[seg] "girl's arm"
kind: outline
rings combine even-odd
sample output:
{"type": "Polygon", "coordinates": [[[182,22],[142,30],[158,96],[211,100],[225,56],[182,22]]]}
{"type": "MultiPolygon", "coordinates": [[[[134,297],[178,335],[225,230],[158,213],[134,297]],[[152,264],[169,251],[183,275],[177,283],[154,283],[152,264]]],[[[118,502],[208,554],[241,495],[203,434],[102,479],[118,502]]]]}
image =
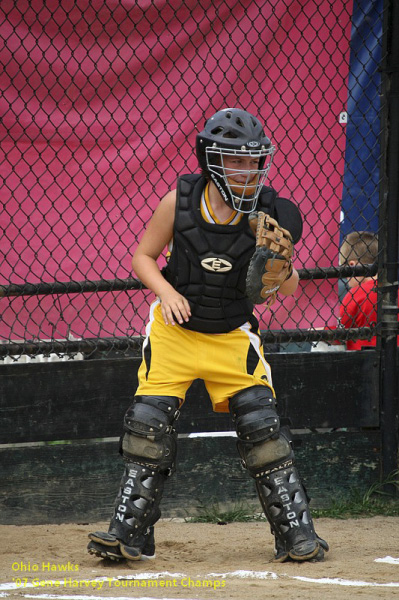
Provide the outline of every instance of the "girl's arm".
{"type": "Polygon", "coordinates": [[[173,231],[176,201],[176,190],[171,190],[161,201],[154,213],[148,225],[132,258],[132,266],[137,276],[147,288],[151,290],[160,298],[162,314],[166,324],[175,324],[174,318],[181,324],[188,321],[191,313],[188,301],[171,286],[162,275],[157,263],[158,258],[173,236],[173,231]]]}

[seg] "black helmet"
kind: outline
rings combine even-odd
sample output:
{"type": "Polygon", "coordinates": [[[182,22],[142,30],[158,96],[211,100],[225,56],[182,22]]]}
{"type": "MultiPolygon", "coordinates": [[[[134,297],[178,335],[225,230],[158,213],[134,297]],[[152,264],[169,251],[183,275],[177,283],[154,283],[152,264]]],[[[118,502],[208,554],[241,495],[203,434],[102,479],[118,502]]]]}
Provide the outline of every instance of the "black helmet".
{"type": "Polygon", "coordinates": [[[269,171],[275,149],[270,140],[265,134],[262,125],[258,119],[246,111],[234,108],[228,108],[220,111],[207,120],[204,130],[197,135],[196,148],[197,157],[201,168],[215,184],[226,203],[235,210],[245,213],[251,213],[255,208],[259,194],[269,171]],[[225,167],[224,161],[233,157],[258,159],[257,168],[237,165],[229,168],[225,167]],[[239,183],[235,179],[238,176],[242,179],[239,183]]]}

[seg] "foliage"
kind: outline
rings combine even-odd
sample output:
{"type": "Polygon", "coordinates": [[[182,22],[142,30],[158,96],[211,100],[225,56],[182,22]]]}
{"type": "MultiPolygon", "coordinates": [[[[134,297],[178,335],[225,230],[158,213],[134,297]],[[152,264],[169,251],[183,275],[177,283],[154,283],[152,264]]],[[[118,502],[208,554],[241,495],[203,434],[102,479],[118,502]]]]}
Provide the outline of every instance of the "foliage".
{"type": "Polygon", "coordinates": [[[383,516],[399,516],[399,480],[398,482],[399,471],[394,471],[385,481],[374,483],[365,493],[355,488],[348,497],[334,500],[328,508],[322,509],[315,509],[311,512],[315,518],[320,517],[327,517],[340,519],[369,517],[378,515],[383,516]]]}
{"type": "Polygon", "coordinates": [[[222,525],[233,522],[248,522],[260,520],[264,520],[263,514],[257,513],[255,508],[243,503],[236,504],[230,509],[224,507],[220,507],[219,503],[215,503],[208,505],[200,505],[198,508],[198,514],[195,516],[187,519],[188,522],[207,523],[213,523],[222,525]]]}
{"type": "MultiPolygon", "coordinates": [[[[338,519],[357,518],[362,518],[374,516],[399,516],[399,471],[395,471],[384,482],[376,482],[365,492],[358,489],[353,489],[348,496],[333,500],[329,507],[320,509],[312,508],[312,517],[317,518],[325,517],[338,519]]],[[[222,507],[217,503],[207,505],[199,505],[197,516],[186,519],[191,522],[225,524],[233,522],[248,522],[265,520],[263,513],[257,512],[257,508],[240,502],[229,509],[222,507]]]]}

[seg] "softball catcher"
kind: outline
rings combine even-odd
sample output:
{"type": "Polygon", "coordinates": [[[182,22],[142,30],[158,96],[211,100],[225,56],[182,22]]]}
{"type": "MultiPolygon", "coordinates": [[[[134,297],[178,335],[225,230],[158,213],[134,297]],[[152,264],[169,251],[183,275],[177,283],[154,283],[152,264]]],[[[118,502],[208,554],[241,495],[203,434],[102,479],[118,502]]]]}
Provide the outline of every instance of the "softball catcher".
{"type": "Polygon", "coordinates": [[[180,176],[176,189],[166,195],[155,212],[133,258],[133,268],[140,280],[158,296],[151,306],[136,396],[125,416],[121,447],[125,468],[108,532],[90,533],[88,551],[95,556],[117,560],[137,560],[155,557],[154,525],[160,517],[160,506],[165,480],[174,472],[176,457],[176,432],[174,426],[191,383],[198,378],[204,380],[215,412],[230,412],[237,432],[238,448],[243,464],[255,481],[259,498],[275,539],[275,561],[321,560],[329,545],[315,533],[305,490],[298,474],[288,428],[280,426],[270,368],[264,357],[257,321],[253,314],[253,304],[274,302],[277,294],[290,295],[296,291],[299,277],[292,263],[293,247],[302,235],[302,220],[298,209],[290,200],[278,197],[274,188],[264,186],[275,150],[258,119],[243,110],[233,108],[219,111],[206,122],[204,130],[197,135],[196,148],[201,174],[180,176]],[[167,266],[161,272],[156,261],[166,246],[171,250],[167,266]]]}

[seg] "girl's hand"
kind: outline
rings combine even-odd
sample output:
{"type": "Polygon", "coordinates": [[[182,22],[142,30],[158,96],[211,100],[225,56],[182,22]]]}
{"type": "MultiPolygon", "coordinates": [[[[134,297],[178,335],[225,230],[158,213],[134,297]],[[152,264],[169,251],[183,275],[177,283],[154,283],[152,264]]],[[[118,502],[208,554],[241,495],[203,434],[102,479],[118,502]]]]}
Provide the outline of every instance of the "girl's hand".
{"type": "Polygon", "coordinates": [[[171,291],[168,291],[159,296],[161,303],[161,307],[162,315],[166,325],[175,325],[175,318],[181,325],[184,321],[188,322],[191,315],[190,307],[187,299],[171,287],[171,291]]]}

